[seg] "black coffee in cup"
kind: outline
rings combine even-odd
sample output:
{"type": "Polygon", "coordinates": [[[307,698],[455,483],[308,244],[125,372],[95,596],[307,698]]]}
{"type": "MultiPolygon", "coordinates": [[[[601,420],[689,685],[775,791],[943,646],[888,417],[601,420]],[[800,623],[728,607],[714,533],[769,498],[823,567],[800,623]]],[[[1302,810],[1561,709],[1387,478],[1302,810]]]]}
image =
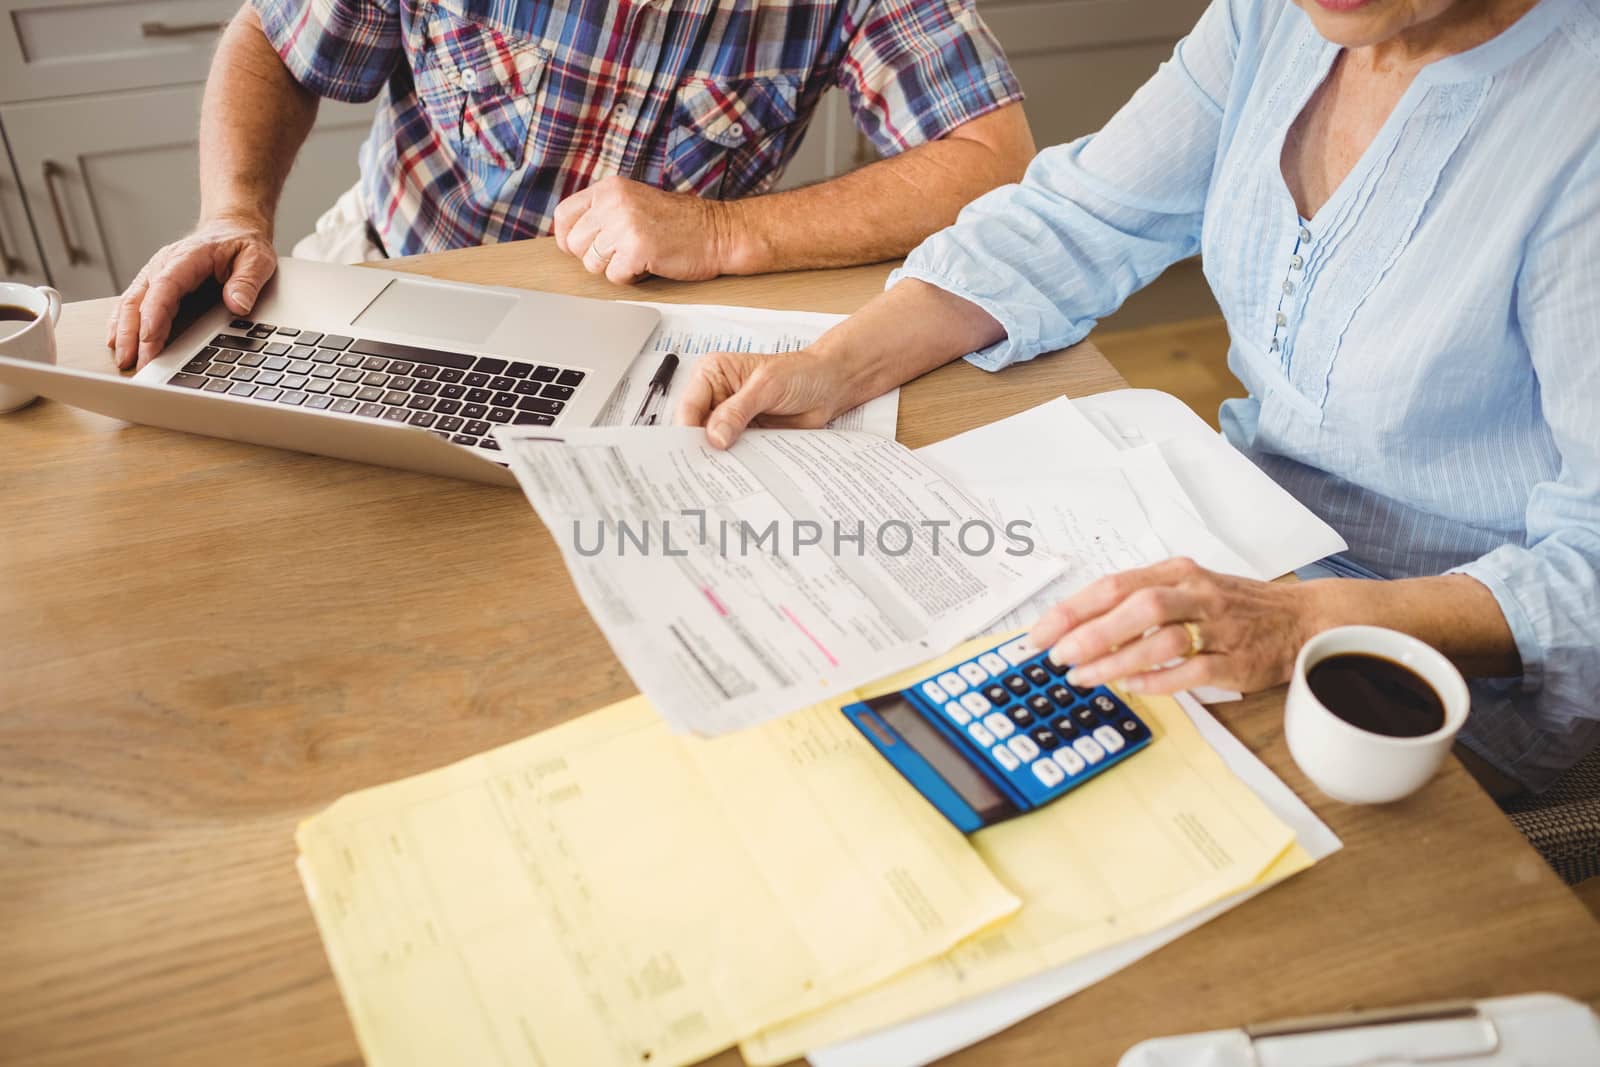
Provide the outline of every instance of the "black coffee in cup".
{"type": "Polygon", "coordinates": [[[1394,737],[1419,737],[1438,731],[1446,723],[1443,700],[1428,682],[1404,665],[1380,656],[1358,653],[1345,653],[1330,656],[1314,664],[1306,674],[1307,685],[1318,701],[1339,718],[1364,731],[1394,737]]]}
{"type": "Polygon", "coordinates": [[[32,309],[16,305],[0,303],[0,322],[31,322],[39,316],[32,309]]]}

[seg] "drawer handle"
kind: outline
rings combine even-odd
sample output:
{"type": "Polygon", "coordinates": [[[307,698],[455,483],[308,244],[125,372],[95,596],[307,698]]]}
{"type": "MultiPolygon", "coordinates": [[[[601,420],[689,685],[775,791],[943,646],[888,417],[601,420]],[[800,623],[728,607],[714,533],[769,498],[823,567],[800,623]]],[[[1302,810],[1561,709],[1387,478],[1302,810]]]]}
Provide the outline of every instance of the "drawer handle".
{"type": "Polygon", "coordinates": [[[203,35],[214,35],[226,29],[227,22],[223,21],[171,24],[160,21],[147,21],[140,24],[140,31],[143,37],[164,39],[203,35]]]}
{"type": "Polygon", "coordinates": [[[21,274],[26,265],[24,261],[12,251],[8,243],[4,226],[0,224],[0,274],[13,276],[21,274]]]}
{"type": "Polygon", "coordinates": [[[87,251],[73,241],[67,222],[65,208],[58,187],[58,181],[65,173],[64,168],[54,161],[46,160],[43,165],[43,178],[63,245],[67,253],[70,266],[84,265],[90,263],[90,257],[87,251]]]}

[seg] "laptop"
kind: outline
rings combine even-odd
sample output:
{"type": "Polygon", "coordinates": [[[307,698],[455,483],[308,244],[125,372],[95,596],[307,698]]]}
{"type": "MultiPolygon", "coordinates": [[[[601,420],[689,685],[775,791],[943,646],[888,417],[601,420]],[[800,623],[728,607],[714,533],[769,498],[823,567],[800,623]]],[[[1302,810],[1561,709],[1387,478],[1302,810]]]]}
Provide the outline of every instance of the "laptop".
{"type": "Polygon", "coordinates": [[[514,485],[490,431],[499,424],[577,427],[591,425],[660,320],[655,309],[516,289],[470,285],[390,271],[284,259],[247,318],[236,317],[216,300],[217,291],[188,306],[166,351],[129,379],[0,358],[0,381],[70,405],[141,424],[477,481],[514,485]]]}

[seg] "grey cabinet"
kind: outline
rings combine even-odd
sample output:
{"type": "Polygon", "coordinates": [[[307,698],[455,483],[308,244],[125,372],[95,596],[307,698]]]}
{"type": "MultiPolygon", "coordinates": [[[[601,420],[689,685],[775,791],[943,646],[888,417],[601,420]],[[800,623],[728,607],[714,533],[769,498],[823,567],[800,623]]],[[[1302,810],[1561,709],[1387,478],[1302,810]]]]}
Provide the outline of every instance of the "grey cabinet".
{"type": "Polygon", "coordinates": [[[22,193],[20,182],[8,155],[0,150],[0,280],[16,281],[31,285],[47,284],[49,279],[22,193]]]}
{"type": "MultiPolygon", "coordinates": [[[[202,86],[184,86],[20,103],[0,108],[0,118],[51,280],[71,300],[107,295],[121,291],[156,249],[193,228],[199,201],[197,130],[202,86]]],[[[325,102],[286,188],[278,216],[279,247],[284,252],[357,176],[356,148],[370,125],[370,109],[325,102]]]]}
{"type": "MultiPolygon", "coordinates": [[[[119,292],[155,250],[193,227],[199,203],[197,129],[202,89],[218,33],[238,9],[240,0],[0,0],[0,134],[8,151],[0,165],[0,276],[56,285],[68,299],[85,299],[119,292]]],[[[287,187],[277,220],[281,251],[310,230],[316,218],[357,176],[356,152],[370,125],[371,108],[326,102],[287,187]]]]}

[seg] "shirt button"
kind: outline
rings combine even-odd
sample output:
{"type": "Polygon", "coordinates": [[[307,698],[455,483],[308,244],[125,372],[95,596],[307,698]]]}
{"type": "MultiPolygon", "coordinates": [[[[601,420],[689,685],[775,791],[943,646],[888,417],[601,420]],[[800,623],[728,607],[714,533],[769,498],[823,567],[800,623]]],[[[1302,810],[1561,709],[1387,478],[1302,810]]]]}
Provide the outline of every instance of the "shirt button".
{"type": "Polygon", "coordinates": [[[743,125],[739,123],[733,123],[730,127],[729,133],[736,138],[742,138],[745,133],[745,129],[743,125]]]}
{"type": "Polygon", "coordinates": [[[1301,226],[1298,231],[1298,237],[1301,242],[1309,242],[1311,239],[1311,233],[1307,227],[1301,226]]]}
{"type": "Polygon", "coordinates": [[[1279,327],[1286,325],[1287,321],[1287,317],[1284,313],[1280,312],[1275,315],[1276,323],[1279,327]]]}
{"type": "Polygon", "coordinates": [[[1302,256],[1298,255],[1294,255],[1290,261],[1291,268],[1297,270],[1302,269],[1304,260],[1302,256]]]}
{"type": "Polygon", "coordinates": [[[1283,283],[1282,290],[1284,294],[1292,294],[1294,291],[1294,284],[1287,280],[1283,283]]]}
{"type": "Polygon", "coordinates": [[[469,89],[477,85],[478,78],[475,69],[468,68],[461,72],[461,84],[469,89]]]}

